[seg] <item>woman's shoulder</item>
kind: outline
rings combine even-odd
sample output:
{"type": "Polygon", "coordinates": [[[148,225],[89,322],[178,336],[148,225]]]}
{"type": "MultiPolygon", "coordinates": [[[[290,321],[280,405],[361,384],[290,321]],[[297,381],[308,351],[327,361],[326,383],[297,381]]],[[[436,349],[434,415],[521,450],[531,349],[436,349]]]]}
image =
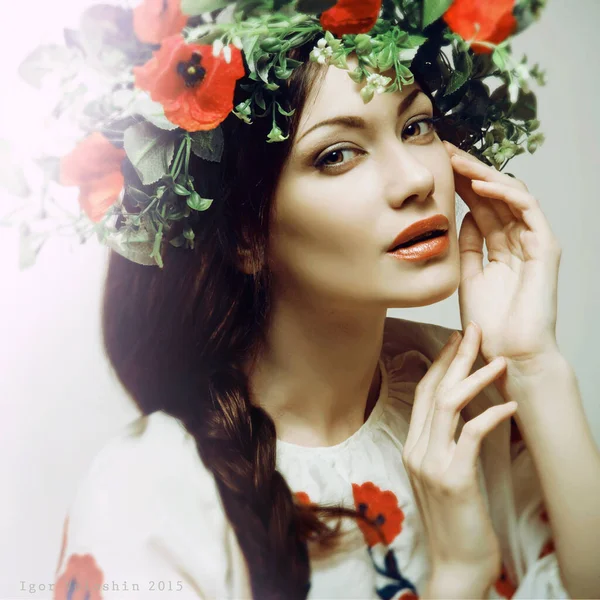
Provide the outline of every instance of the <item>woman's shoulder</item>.
{"type": "Polygon", "coordinates": [[[141,520],[152,511],[165,509],[174,510],[183,509],[183,503],[193,502],[196,507],[214,508],[220,501],[213,475],[204,465],[199,456],[194,439],[178,419],[161,411],[157,411],[148,415],[141,416],[128,423],[106,442],[93,458],[79,485],[70,513],[71,521],[77,520],[80,510],[87,515],[100,501],[105,513],[111,512],[113,516],[141,520]]]}
{"type": "Polygon", "coordinates": [[[151,590],[160,598],[171,597],[174,588],[180,598],[214,598],[223,593],[229,597],[242,597],[247,586],[244,568],[234,533],[226,517],[213,475],[204,465],[197,451],[195,441],[179,420],[163,412],[156,412],[130,422],[108,441],[94,457],[67,512],[61,552],[57,569],[57,589],[64,590],[64,598],[74,578],[81,586],[103,584],[103,598],[117,600],[125,590],[129,599],[146,598],[151,590]],[[138,595],[130,588],[120,588],[124,581],[137,586],[138,595]]]}

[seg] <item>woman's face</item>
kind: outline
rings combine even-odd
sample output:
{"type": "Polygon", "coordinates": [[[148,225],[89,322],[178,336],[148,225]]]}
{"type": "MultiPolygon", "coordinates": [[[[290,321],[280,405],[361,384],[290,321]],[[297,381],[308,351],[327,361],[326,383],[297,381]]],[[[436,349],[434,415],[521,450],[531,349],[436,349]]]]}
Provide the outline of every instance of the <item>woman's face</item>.
{"type": "MultiPolygon", "coordinates": [[[[432,103],[416,83],[392,94],[376,94],[368,104],[364,104],[359,93],[362,85],[351,80],[347,72],[330,66],[321,87],[315,86],[309,94],[289,156],[283,168],[276,190],[270,245],[270,265],[274,273],[276,287],[287,296],[312,301],[335,301],[337,308],[369,304],[383,308],[398,308],[428,305],[448,297],[458,288],[460,274],[455,215],[455,191],[452,167],[445,147],[432,126],[422,120],[433,116],[432,103]],[[387,252],[396,236],[410,224],[440,212],[449,220],[449,250],[433,258],[412,262],[399,259],[387,252]],[[343,116],[363,119],[365,126],[319,125],[322,121],[343,116]]],[[[352,55],[347,59],[351,70],[356,64],[352,55]]]]}

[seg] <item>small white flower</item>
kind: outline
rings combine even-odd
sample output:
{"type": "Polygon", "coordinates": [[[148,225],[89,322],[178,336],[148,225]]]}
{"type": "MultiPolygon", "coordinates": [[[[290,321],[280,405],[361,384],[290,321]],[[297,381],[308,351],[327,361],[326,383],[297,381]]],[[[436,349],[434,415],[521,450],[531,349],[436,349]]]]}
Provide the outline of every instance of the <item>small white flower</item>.
{"type": "Polygon", "coordinates": [[[228,65],[231,61],[231,56],[232,54],[231,47],[228,45],[224,47],[223,52],[224,57],[227,64],[228,62],[228,65]]]}
{"type": "Polygon", "coordinates": [[[332,55],[334,50],[330,47],[329,47],[325,38],[321,38],[311,52],[310,55],[311,60],[316,61],[320,64],[325,64],[332,55]]]}
{"type": "Polygon", "coordinates": [[[516,80],[512,80],[508,87],[509,97],[512,104],[516,103],[519,93],[519,85],[516,80]]]}
{"type": "Polygon", "coordinates": [[[221,51],[224,47],[223,41],[219,38],[214,40],[212,47],[212,53],[214,57],[218,57],[219,56],[221,51]]]}
{"type": "Polygon", "coordinates": [[[367,84],[375,91],[379,94],[383,93],[385,91],[386,87],[391,80],[391,78],[383,76],[380,74],[372,73],[367,76],[367,84]]]}
{"type": "Polygon", "coordinates": [[[518,77],[518,78],[522,80],[528,80],[530,77],[530,72],[528,68],[525,64],[518,64],[515,69],[518,77]]]}
{"type": "Polygon", "coordinates": [[[243,45],[241,40],[239,36],[235,35],[232,40],[232,44],[236,47],[241,50],[243,49],[243,45]]]}

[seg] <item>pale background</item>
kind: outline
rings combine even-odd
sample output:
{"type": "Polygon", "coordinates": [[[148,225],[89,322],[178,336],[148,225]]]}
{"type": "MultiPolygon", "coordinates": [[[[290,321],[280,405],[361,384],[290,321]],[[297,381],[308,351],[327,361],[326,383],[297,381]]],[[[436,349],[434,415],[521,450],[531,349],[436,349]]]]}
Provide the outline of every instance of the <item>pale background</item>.
{"type": "MultiPolygon", "coordinates": [[[[100,345],[100,297],[106,265],[106,252],[93,241],[72,254],[50,246],[33,269],[20,273],[16,268],[16,235],[0,228],[1,275],[0,312],[0,400],[3,418],[0,427],[0,485],[0,598],[52,598],[49,592],[40,591],[41,584],[52,583],[61,544],[63,520],[80,478],[103,443],[139,414],[113,377],[100,345]],[[29,584],[37,585],[33,593],[26,591],[29,584]]],[[[600,406],[598,398],[600,371],[596,342],[600,338],[598,258],[600,254],[600,199],[598,193],[600,117],[597,100],[600,89],[596,35],[600,24],[600,0],[550,0],[541,21],[522,34],[512,43],[517,57],[527,53],[530,65],[538,61],[547,71],[547,87],[535,87],[539,100],[539,116],[548,140],[535,156],[521,155],[508,168],[527,183],[531,192],[539,198],[563,249],[560,273],[558,335],[560,348],[576,371],[585,407],[596,441],[600,444],[600,406]]],[[[2,93],[0,97],[0,136],[15,139],[23,146],[35,143],[31,123],[38,96],[15,77],[16,64],[36,43],[60,38],[60,23],[75,25],[74,8],[89,4],[89,0],[61,0],[57,2],[34,1],[12,4],[0,24],[0,54],[2,58],[2,93]],[[28,119],[23,118],[23,107],[28,107],[28,119]]],[[[430,307],[390,311],[389,315],[460,328],[457,293],[450,298],[430,307]]]]}

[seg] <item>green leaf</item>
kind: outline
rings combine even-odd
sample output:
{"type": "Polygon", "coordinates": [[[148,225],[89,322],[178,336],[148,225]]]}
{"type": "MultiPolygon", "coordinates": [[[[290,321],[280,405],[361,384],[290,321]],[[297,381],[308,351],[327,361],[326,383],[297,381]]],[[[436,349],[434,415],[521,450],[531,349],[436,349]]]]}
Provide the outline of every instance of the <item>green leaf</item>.
{"type": "Polygon", "coordinates": [[[126,191],[129,196],[135,204],[137,206],[142,206],[146,205],[151,201],[151,197],[143,191],[131,186],[127,186],[126,191]]]}
{"type": "Polygon", "coordinates": [[[286,58],[286,64],[288,68],[290,68],[294,69],[302,65],[302,61],[294,60],[296,59],[286,58]]]}
{"type": "Polygon", "coordinates": [[[24,59],[20,64],[18,68],[18,73],[23,80],[38,89],[41,89],[43,78],[54,71],[61,69],[67,66],[73,55],[71,51],[63,46],[51,44],[39,46],[24,59]]]}
{"type": "Polygon", "coordinates": [[[197,16],[207,12],[211,12],[214,10],[225,7],[232,2],[228,0],[181,0],[181,9],[184,14],[192,16],[197,16]]]}
{"type": "Polygon", "coordinates": [[[155,236],[153,248],[151,253],[150,258],[154,258],[157,264],[161,268],[163,268],[163,263],[162,258],[160,252],[160,247],[162,240],[163,235],[162,230],[162,225],[157,232],[155,236]]]}
{"type": "Polygon", "coordinates": [[[517,101],[511,111],[511,117],[524,121],[532,120],[536,118],[537,114],[537,102],[535,94],[531,92],[526,93],[520,88],[517,101]]]}
{"type": "Polygon", "coordinates": [[[412,34],[414,35],[409,35],[405,43],[405,45],[406,45],[412,48],[416,47],[420,47],[428,39],[426,36],[416,35],[412,34]]]}
{"type": "Polygon", "coordinates": [[[357,54],[368,54],[372,51],[373,47],[370,35],[364,34],[358,34],[355,39],[356,46],[356,50],[357,54]]]}
{"type": "Polygon", "coordinates": [[[189,207],[194,210],[200,211],[204,211],[208,209],[214,200],[203,198],[196,192],[192,192],[187,198],[186,202],[189,207]]]}
{"type": "Polygon", "coordinates": [[[269,78],[268,78],[270,67],[271,69],[272,64],[268,56],[263,56],[258,60],[257,65],[257,73],[260,78],[265,83],[269,83],[269,78]]]}
{"type": "Polygon", "coordinates": [[[492,59],[495,65],[502,71],[506,70],[506,62],[504,53],[501,49],[497,48],[492,52],[492,59]]]}
{"type": "Polygon", "coordinates": [[[213,162],[220,162],[222,157],[224,146],[224,141],[223,132],[220,125],[216,129],[195,132],[190,135],[192,142],[191,148],[193,153],[200,158],[213,162]]]}
{"type": "Polygon", "coordinates": [[[275,67],[274,72],[277,78],[284,80],[288,79],[291,75],[293,71],[292,69],[285,69],[278,66],[279,67],[275,67]]]}
{"type": "Polygon", "coordinates": [[[364,75],[363,71],[360,67],[356,67],[354,70],[349,73],[350,78],[354,81],[354,82],[359,83],[364,79],[364,75]]]}
{"type": "Polygon", "coordinates": [[[443,15],[453,2],[453,0],[423,0],[423,10],[422,27],[423,29],[435,21],[443,15]]]}
{"type": "Polygon", "coordinates": [[[454,58],[455,62],[455,69],[452,73],[449,83],[444,95],[448,95],[453,93],[462,87],[470,77],[472,72],[473,62],[469,53],[465,52],[457,52],[454,58]]]}
{"type": "Polygon", "coordinates": [[[394,58],[392,53],[392,49],[389,45],[381,51],[377,57],[378,68],[382,71],[386,71],[392,67],[394,63],[394,58]]]}
{"type": "Polygon", "coordinates": [[[373,98],[374,94],[374,90],[371,86],[367,85],[360,90],[360,94],[364,104],[367,104],[373,98]]]}
{"type": "Polygon", "coordinates": [[[159,128],[148,122],[141,122],[127,128],[124,133],[124,148],[128,157],[144,185],[155,183],[167,173],[174,154],[174,135],[170,132],[159,128]]]}
{"type": "Polygon", "coordinates": [[[254,101],[258,107],[262,109],[262,110],[266,110],[266,105],[263,96],[262,91],[259,90],[254,97],[254,101]]]}
{"type": "Polygon", "coordinates": [[[278,102],[277,104],[277,108],[280,113],[281,114],[287,116],[291,116],[295,113],[296,109],[295,108],[290,111],[289,112],[284,110],[278,102]]]}
{"type": "Polygon", "coordinates": [[[181,196],[189,196],[192,192],[180,184],[174,183],[173,188],[176,193],[177,194],[181,196]]]}

